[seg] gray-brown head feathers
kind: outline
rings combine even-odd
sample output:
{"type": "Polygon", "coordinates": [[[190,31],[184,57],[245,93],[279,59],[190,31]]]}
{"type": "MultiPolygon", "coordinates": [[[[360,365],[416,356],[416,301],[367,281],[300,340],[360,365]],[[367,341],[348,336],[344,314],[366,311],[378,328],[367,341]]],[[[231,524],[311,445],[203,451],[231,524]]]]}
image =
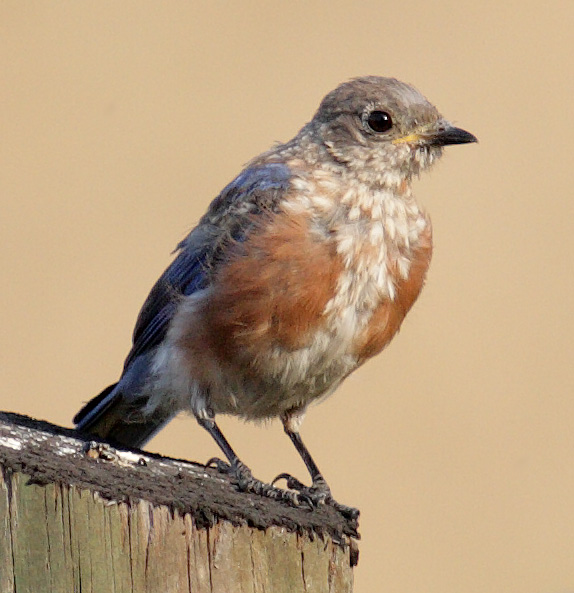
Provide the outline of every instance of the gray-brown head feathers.
{"type": "Polygon", "coordinates": [[[420,172],[440,156],[444,145],[476,141],[473,135],[453,127],[423,95],[413,87],[394,78],[369,76],[354,79],[344,83],[329,93],[323,100],[313,119],[304,130],[309,131],[323,144],[334,161],[344,164],[348,171],[370,185],[387,185],[394,186],[420,172]]]}

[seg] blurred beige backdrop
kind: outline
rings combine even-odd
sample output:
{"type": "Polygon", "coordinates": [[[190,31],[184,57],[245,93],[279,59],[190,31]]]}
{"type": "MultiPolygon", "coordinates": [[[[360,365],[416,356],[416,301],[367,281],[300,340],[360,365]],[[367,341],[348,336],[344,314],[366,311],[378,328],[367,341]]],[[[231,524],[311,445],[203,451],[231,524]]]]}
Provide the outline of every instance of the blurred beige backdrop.
{"type": "MultiPolygon", "coordinates": [[[[195,223],[209,202],[249,159],[277,140],[287,140],[311,117],[323,95],[346,78],[367,74],[391,75],[415,84],[448,118],[477,135],[481,144],[449,148],[440,164],[415,185],[434,220],[436,251],[425,291],[390,348],[350,378],[334,397],[310,411],[302,432],[340,501],[361,507],[361,557],[356,573],[356,592],[563,593],[574,591],[574,270],[573,261],[574,3],[533,1],[269,2],[26,2],[3,0],[0,4],[0,262],[3,280],[0,301],[0,407],[67,425],[81,403],[118,378],[136,316],[152,284],[170,260],[170,251],[195,223]]],[[[221,424],[240,454],[263,479],[286,470],[306,477],[301,462],[277,423],[255,427],[225,418],[221,424]]],[[[190,417],[175,421],[149,445],[150,450],[203,461],[219,451],[190,417]]]]}

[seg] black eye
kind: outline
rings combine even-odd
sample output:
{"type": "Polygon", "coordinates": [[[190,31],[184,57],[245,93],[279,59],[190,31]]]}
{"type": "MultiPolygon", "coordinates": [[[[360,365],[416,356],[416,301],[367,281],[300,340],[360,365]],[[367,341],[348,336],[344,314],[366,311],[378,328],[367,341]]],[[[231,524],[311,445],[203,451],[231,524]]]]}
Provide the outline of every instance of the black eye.
{"type": "Polygon", "coordinates": [[[367,119],[367,123],[370,128],[375,132],[380,133],[386,132],[391,129],[393,125],[392,120],[390,116],[387,112],[375,110],[370,113],[367,119]]]}

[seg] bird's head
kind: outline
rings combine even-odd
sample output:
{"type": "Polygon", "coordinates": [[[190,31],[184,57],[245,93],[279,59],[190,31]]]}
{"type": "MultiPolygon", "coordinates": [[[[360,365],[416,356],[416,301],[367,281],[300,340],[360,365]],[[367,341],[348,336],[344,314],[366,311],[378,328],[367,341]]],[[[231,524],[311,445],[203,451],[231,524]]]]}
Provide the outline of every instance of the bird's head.
{"type": "Polygon", "coordinates": [[[350,173],[369,185],[390,187],[399,185],[429,166],[442,154],[442,148],[447,145],[468,143],[478,141],[475,136],[453,125],[443,118],[435,107],[415,88],[393,78],[369,76],[354,79],[342,84],[324,98],[310,125],[319,142],[323,144],[334,161],[343,165],[350,173]]]}

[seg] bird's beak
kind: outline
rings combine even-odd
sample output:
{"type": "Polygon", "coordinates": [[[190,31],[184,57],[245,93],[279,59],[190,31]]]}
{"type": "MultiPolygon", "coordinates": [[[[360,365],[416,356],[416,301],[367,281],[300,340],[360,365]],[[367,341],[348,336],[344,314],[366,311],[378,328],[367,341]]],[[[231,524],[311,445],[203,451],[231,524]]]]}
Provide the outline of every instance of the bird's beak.
{"type": "Polygon", "coordinates": [[[442,146],[478,142],[477,138],[472,134],[460,128],[455,127],[449,124],[441,126],[435,131],[427,136],[427,140],[428,144],[436,146],[442,146]]]}
{"type": "Polygon", "coordinates": [[[442,146],[478,142],[477,138],[472,134],[460,128],[455,127],[447,122],[441,121],[437,127],[433,129],[411,134],[398,138],[392,142],[396,144],[403,143],[424,144],[434,146],[442,146]]]}

